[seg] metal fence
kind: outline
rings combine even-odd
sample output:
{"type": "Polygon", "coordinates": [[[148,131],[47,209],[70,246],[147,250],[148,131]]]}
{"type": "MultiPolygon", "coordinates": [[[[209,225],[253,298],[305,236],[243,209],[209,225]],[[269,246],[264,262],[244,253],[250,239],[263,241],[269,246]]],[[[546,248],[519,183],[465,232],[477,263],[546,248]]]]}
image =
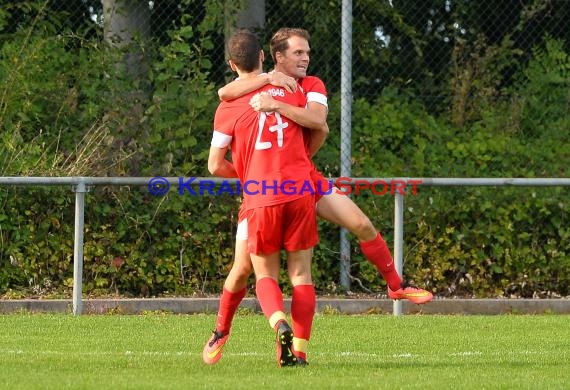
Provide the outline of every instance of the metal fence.
{"type": "MultiPolygon", "coordinates": [[[[75,194],[75,211],[73,269],[73,289],[72,302],[74,315],[82,315],[83,246],[84,242],[84,218],[85,194],[92,186],[148,186],[153,178],[147,177],[24,177],[0,177],[0,185],[27,186],[71,186],[75,194]]],[[[367,183],[381,182],[389,185],[393,182],[397,183],[403,191],[395,191],[394,218],[394,263],[399,273],[403,276],[404,240],[404,209],[405,187],[401,187],[401,183],[414,183],[419,186],[513,186],[517,187],[526,186],[542,187],[547,186],[570,186],[570,178],[537,178],[533,179],[525,178],[355,178],[354,182],[367,183]]],[[[402,315],[402,301],[393,301],[393,315],[402,315]]],[[[220,184],[223,179],[201,178],[195,178],[193,185],[198,185],[203,180],[220,184]]],[[[174,187],[179,183],[179,178],[162,178],[174,187]]],[[[349,275],[340,276],[348,280],[349,275]]]]}
{"type": "MultiPolygon", "coordinates": [[[[471,119],[486,115],[482,110],[491,103],[504,101],[514,117],[519,104],[507,90],[517,83],[517,76],[533,54],[533,48],[544,43],[546,37],[561,40],[566,50],[570,41],[570,2],[566,0],[505,0],[501,1],[439,0],[367,0],[363,1],[339,0],[326,2],[309,0],[246,0],[239,2],[215,0],[174,0],[152,1],[114,0],[69,0],[65,1],[36,0],[27,2],[8,1],[0,13],[1,43],[7,42],[23,26],[39,26],[41,21],[55,20],[48,33],[56,37],[63,33],[89,40],[103,41],[119,47],[133,42],[144,44],[144,56],[159,56],[160,48],[172,41],[169,32],[187,27],[192,29],[187,38],[196,50],[210,61],[209,75],[215,86],[221,86],[229,77],[225,62],[224,41],[235,27],[249,27],[258,32],[265,45],[275,30],[284,26],[304,27],[310,31],[312,52],[309,72],[322,78],[327,85],[331,106],[339,105],[338,118],[331,118],[331,127],[340,133],[338,148],[339,169],[332,174],[351,178],[354,164],[354,119],[360,98],[373,103],[384,93],[395,90],[430,114],[445,118],[462,130],[471,119]]],[[[341,285],[349,286],[350,246],[346,231],[342,230],[340,239],[341,285]]],[[[538,111],[534,124],[555,115],[568,115],[568,95],[561,112],[538,111]]],[[[490,159],[487,165],[498,177],[514,174],[490,159]]],[[[567,59],[561,59],[561,72],[566,72],[567,59]]],[[[543,170],[542,176],[564,175],[543,170]]],[[[128,63],[135,66],[139,57],[133,56],[128,63]]],[[[32,33],[20,35],[22,40],[29,40],[32,33]]],[[[526,161],[518,168],[522,172],[526,161]]],[[[63,73],[72,71],[64,68],[63,73]]]]}

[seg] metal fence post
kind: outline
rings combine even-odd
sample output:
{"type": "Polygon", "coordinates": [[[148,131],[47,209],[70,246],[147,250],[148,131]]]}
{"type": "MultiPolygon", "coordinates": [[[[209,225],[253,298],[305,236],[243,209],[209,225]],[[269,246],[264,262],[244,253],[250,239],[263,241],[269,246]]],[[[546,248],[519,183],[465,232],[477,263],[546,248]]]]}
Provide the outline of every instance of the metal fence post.
{"type": "MultiPolygon", "coordinates": [[[[342,0],[342,14],[341,65],[341,143],[340,147],[341,157],[341,176],[346,177],[351,177],[351,127],[352,105],[352,0],[342,0]]],[[[347,290],[350,289],[350,243],[348,239],[348,233],[345,228],[341,228],[340,237],[340,280],[341,286],[347,290]]]]}
{"type": "Polygon", "coordinates": [[[72,188],[75,193],[75,217],[74,240],[74,262],[73,285],[73,315],[82,315],[82,284],[83,262],[83,249],[84,227],[84,211],[86,186],[84,182],[80,182],[72,188]]]}
{"type": "MultiPolygon", "coordinates": [[[[405,196],[396,190],[395,195],[394,226],[394,264],[398,273],[403,277],[403,219],[404,197],[405,196]]],[[[398,316],[402,314],[402,302],[396,299],[393,303],[393,315],[398,316]]]]}

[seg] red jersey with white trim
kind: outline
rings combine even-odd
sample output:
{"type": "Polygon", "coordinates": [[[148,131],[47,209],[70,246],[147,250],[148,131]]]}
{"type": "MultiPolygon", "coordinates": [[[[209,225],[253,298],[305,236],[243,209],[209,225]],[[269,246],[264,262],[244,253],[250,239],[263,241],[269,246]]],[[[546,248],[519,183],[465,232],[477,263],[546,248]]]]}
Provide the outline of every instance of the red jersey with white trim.
{"type": "Polygon", "coordinates": [[[307,103],[312,102],[317,102],[322,104],[328,108],[327,93],[326,88],[323,81],[319,78],[315,76],[307,76],[299,80],[299,83],[304,91],[307,98],[307,103]]]}
{"type": "Polygon", "coordinates": [[[231,146],[232,161],[242,185],[243,194],[247,209],[285,203],[310,194],[314,194],[310,173],[312,165],[306,153],[302,129],[299,125],[276,112],[270,113],[258,113],[249,106],[249,101],[254,94],[260,92],[268,92],[276,99],[298,107],[305,107],[307,101],[301,87],[295,94],[289,93],[282,88],[269,85],[256,91],[227,102],[221,102],[215,114],[212,145],[219,147],[231,146]]]}
{"type": "MultiPolygon", "coordinates": [[[[299,84],[304,92],[307,98],[307,105],[311,102],[316,102],[324,105],[328,109],[328,101],[326,88],[323,81],[319,78],[315,76],[307,76],[299,80],[299,84]]],[[[309,148],[312,129],[303,128],[303,131],[305,146],[308,154],[309,148]]],[[[313,168],[316,170],[316,167],[313,168]]]]}

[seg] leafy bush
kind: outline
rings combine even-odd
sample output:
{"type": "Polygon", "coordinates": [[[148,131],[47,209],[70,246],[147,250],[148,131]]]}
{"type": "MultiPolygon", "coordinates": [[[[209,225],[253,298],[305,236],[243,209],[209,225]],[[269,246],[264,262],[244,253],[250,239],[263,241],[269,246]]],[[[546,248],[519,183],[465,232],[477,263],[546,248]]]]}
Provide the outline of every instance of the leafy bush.
{"type": "MultiPolygon", "coordinates": [[[[193,15],[181,15],[182,22],[162,37],[161,45],[147,48],[153,54],[148,81],[152,87],[148,99],[135,104],[143,110],[132,115],[133,101],[125,92],[137,90],[116,65],[118,54],[105,45],[93,30],[81,37],[67,27],[65,14],[31,17],[0,46],[0,168],[3,175],[72,176],[118,176],[134,172],[144,176],[205,176],[213,110],[217,104],[210,55],[223,22],[218,2],[206,2],[206,16],[196,23],[193,15]]],[[[504,70],[512,65],[510,41],[504,40],[500,47],[477,47],[473,61],[456,62],[470,69],[470,80],[451,79],[449,96],[457,98],[448,113],[432,114],[409,91],[396,87],[385,87],[377,98],[354,100],[352,125],[353,177],[566,177],[570,161],[569,120],[569,61],[562,42],[549,39],[535,48],[528,64],[515,74],[513,87],[501,89],[504,70]],[[459,95],[461,85],[471,85],[470,94],[459,95]]],[[[564,188],[420,187],[417,196],[405,196],[405,275],[443,296],[556,296],[569,294],[570,230],[566,227],[569,208],[564,188]]],[[[179,195],[173,190],[164,197],[152,197],[144,187],[99,187],[86,194],[84,264],[84,290],[87,294],[141,296],[218,293],[232,261],[239,198],[179,195]]],[[[0,294],[7,296],[70,296],[72,284],[73,224],[73,194],[69,188],[1,187],[0,192],[0,294]]],[[[339,229],[319,221],[320,243],[315,250],[312,274],[320,293],[339,293],[339,229]]],[[[389,244],[393,243],[393,197],[367,194],[352,197],[384,235],[389,244]]],[[[326,175],[339,177],[340,103],[337,95],[331,97],[329,120],[331,136],[315,161],[326,175]]],[[[385,284],[359,251],[357,241],[352,236],[352,286],[355,291],[385,290],[385,284]]],[[[0,11],[0,29],[7,15],[0,11]]]]}
{"type": "MultiPolygon", "coordinates": [[[[569,271],[568,232],[560,223],[570,210],[562,188],[462,188],[419,187],[418,196],[405,196],[405,275],[426,285],[440,295],[495,296],[546,296],[569,295],[568,283],[563,275],[569,271]]],[[[561,114],[568,105],[567,87],[557,98],[549,100],[551,116],[547,119],[540,110],[524,110],[524,117],[548,124],[541,133],[531,135],[521,129],[525,122],[519,120],[520,100],[498,100],[492,105],[485,105],[470,123],[460,131],[443,120],[435,118],[402,91],[386,88],[375,102],[356,100],[353,109],[353,177],[545,177],[567,176],[568,132],[562,130],[569,116],[561,114]]],[[[383,233],[391,243],[393,200],[368,195],[353,198],[383,233]]],[[[383,288],[384,282],[379,279],[376,272],[355,249],[353,257],[352,277],[372,289],[383,288]]],[[[526,92],[526,85],[535,83],[532,73],[537,75],[536,85],[529,92],[541,85],[545,73],[561,73],[560,61],[549,61],[554,69],[542,66],[543,72],[531,72],[546,51],[535,49],[536,58],[531,61],[516,89],[520,93],[526,92]]],[[[339,176],[338,164],[332,159],[341,144],[338,135],[333,133],[318,163],[331,176],[339,176]]],[[[316,251],[317,268],[337,273],[338,261],[331,267],[316,251]]],[[[336,248],[337,231],[331,235],[323,235],[320,247],[336,248]]],[[[547,50],[560,50],[561,46],[546,42],[547,50]]],[[[339,118],[332,111],[331,122],[337,126],[339,118]]],[[[559,53],[554,56],[562,60],[567,58],[559,53]]],[[[351,243],[353,248],[359,247],[354,238],[351,243]]],[[[333,101],[331,107],[336,110],[338,102],[333,101]]],[[[336,256],[328,252],[328,257],[336,256]]]]}

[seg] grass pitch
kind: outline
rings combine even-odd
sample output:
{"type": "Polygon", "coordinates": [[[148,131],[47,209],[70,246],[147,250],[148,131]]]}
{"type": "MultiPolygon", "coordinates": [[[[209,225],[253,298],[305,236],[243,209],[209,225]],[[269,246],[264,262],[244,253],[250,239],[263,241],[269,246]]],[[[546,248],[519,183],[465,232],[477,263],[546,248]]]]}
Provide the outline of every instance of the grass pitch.
{"type": "Polygon", "coordinates": [[[176,315],[151,313],[139,316],[117,315],[77,316],[58,314],[32,314],[0,315],[0,389],[192,389],[209,388],[248,389],[260,387],[286,389],[466,389],[570,389],[570,316],[553,315],[466,316],[316,315],[308,356],[310,366],[278,368],[275,361],[273,333],[261,315],[237,315],[234,321],[234,328],[221,361],[215,366],[205,366],[201,359],[202,347],[209,337],[215,321],[215,315],[176,315]]]}

